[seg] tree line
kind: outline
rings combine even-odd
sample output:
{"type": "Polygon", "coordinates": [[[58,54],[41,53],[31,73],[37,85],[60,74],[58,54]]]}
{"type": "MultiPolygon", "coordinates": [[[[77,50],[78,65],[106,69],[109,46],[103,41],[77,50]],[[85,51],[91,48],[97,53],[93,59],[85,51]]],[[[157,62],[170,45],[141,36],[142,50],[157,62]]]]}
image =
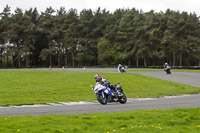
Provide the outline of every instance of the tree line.
{"type": "Polygon", "coordinates": [[[156,12],[152,11],[146,12],[134,8],[130,9],[117,9],[112,13],[105,9],[101,10],[100,8],[94,11],[90,9],[84,9],[78,14],[77,9],[71,9],[67,11],[62,6],[59,10],[55,10],[51,7],[47,8],[44,12],[38,13],[37,8],[32,8],[24,11],[17,7],[13,13],[11,13],[11,8],[7,5],[0,14],[0,67],[26,67],[59,66],[67,66],[71,67],[80,66],[95,66],[99,65],[104,66],[113,66],[119,64],[119,63],[130,67],[149,66],[161,66],[166,62],[173,66],[200,66],[200,22],[199,18],[195,13],[191,13],[175,11],[169,9],[164,12],[156,12]]]}

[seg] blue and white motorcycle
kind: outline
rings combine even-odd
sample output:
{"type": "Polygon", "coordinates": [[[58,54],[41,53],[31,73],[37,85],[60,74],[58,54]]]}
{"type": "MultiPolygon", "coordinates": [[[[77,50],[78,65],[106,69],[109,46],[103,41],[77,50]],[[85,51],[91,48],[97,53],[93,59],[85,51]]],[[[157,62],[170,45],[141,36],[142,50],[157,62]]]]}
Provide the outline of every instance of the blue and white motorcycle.
{"type": "Polygon", "coordinates": [[[105,105],[109,102],[118,102],[122,104],[125,104],[127,102],[127,98],[125,94],[123,92],[122,87],[120,83],[119,83],[115,85],[114,86],[116,91],[115,91],[112,89],[108,87],[108,85],[103,86],[101,85],[100,85],[96,87],[92,87],[92,86],[91,84],[92,89],[96,95],[97,99],[101,104],[105,105]]]}

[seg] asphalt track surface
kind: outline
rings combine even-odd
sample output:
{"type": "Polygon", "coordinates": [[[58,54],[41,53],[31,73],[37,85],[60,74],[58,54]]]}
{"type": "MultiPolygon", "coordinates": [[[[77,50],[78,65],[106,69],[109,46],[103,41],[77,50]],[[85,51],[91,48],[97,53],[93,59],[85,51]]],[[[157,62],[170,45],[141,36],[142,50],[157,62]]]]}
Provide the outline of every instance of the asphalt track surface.
{"type": "MultiPolygon", "coordinates": [[[[0,107],[0,116],[16,116],[33,115],[35,116],[53,114],[82,114],[93,113],[116,112],[132,110],[140,110],[161,109],[184,108],[193,108],[200,107],[200,94],[195,94],[193,95],[188,95],[172,96],[159,98],[129,99],[126,104],[114,103],[109,103],[106,105],[102,105],[96,101],[86,102],[61,103],[52,103],[37,105],[10,106],[6,107],[0,107]]],[[[189,85],[200,87],[200,72],[174,72],[170,75],[166,75],[163,71],[130,71],[130,70],[126,73],[134,73],[141,74],[158,78],[171,81],[189,85]]],[[[116,69],[86,69],[85,71],[81,68],[79,69],[65,69],[64,71],[68,71],[89,72],[100,72],[117,73],[116,69]]],[[[18,70],[27,71],[49,71],[48,69],[12,69],[12,71],[20,71],[18,70]]],[[[62,69],[53,69],[50,71],[63,71],[62,69]]],[[[9,70],[6,69],[2,71],[9,70]]]]}

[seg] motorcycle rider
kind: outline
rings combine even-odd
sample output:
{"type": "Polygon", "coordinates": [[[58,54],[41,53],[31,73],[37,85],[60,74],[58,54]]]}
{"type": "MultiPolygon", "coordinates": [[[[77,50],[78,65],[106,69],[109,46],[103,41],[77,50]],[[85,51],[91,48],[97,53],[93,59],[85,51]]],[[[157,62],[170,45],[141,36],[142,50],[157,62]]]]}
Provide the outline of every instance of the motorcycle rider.
{"type": "Polygon", "coordinates": [[[164,72],[165,70],[168,74],[169,72],[171,67],[170,67],[168,63],[165,63],[164,66],[164,72]]]}
{"type": "MultiPolygon", "coordinates": [[[[101,77],[101,75],[100,74],[96,74],[94,77],[96,81],[96,84],[93,90],[101,89],[102,88],[109,89],[113,89],[115,92],[115,88],[114,85],[113,85],[105,78],[101,77]],[[106,88],[106,84],[108,87],[109,88],[106,88]]],[[[104,91],[107,93],[108,93],[109,90],[104,91]]]]}
{"type": "Polygon", "coordinates": [[[168,63],[165,63],[164,65],[164,69],[165,71],[168,65],[169,67],[168,63]]]}
{"type": "Polygon", "coordinates": [[[101,77],[101,75],[100,74],[96,74],[94,77],[96,81],[96,83],[95,87],[92,87],[92,84],[91,86],[93,91],[96,93],[97,99],[100,103],[104,105],[108,103],[106,102],[118,102],[122,104],[126,103],[127,99],[121,87],[121,84],[119,83],[115,84],[117,85],[113,85],[105,78],[101,77]]]}
{"type": "Polygon", "coordinates": [[[118,66],[118,71],[121,72],[123,67],[120,63],[118,66]]]}

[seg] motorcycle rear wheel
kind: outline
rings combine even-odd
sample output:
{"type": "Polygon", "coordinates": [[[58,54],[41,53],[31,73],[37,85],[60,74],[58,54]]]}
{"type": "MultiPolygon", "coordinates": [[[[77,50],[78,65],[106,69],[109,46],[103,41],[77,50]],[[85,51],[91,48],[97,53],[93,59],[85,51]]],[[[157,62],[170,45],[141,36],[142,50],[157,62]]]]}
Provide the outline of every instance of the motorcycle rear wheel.
{"type": "Polygon", "coordinates": [[[108,101],[107,97],[105,95],[104,99],[103,96],[101,94],[97,94],[97,99],[99,102],[100,103],[103,105],[106,105],[108,101]]]}

